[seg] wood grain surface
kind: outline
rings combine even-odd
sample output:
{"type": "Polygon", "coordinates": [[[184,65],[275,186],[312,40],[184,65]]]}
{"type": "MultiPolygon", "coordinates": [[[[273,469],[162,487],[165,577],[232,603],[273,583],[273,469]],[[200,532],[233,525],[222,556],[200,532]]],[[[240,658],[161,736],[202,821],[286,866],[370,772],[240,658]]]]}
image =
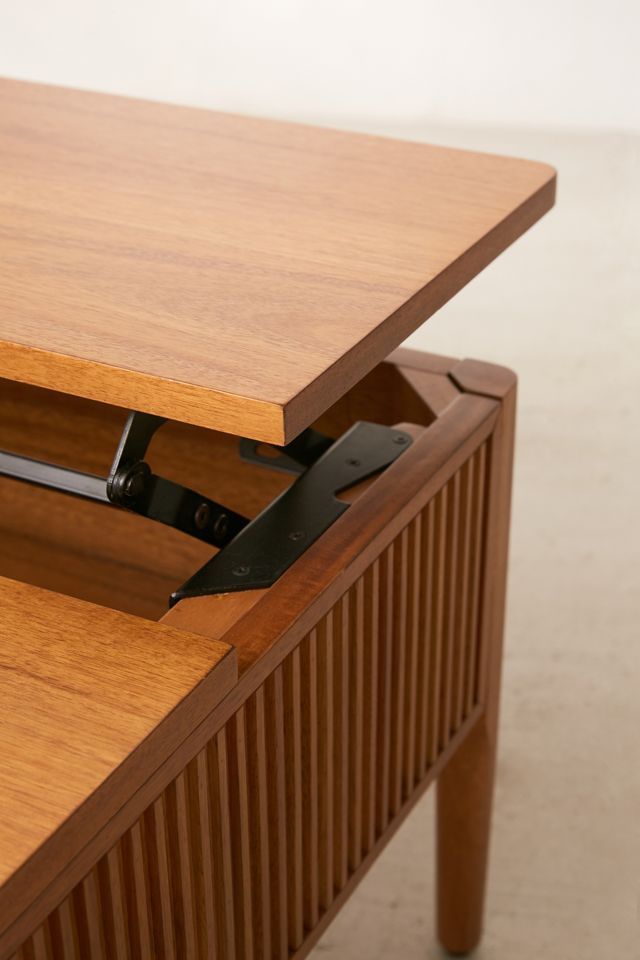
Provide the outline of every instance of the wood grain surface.
{"type": "Polygon", "coordinates": [[[185,719],[179,707],[186,695],[199,686],[200,705],[190,705],[187,732],[198,719],[199,711],[208,712],[235,683],[237,675],[235,652],[228,644],[92,605],[0,577],[0,700],[2,707],[0,725],[0,930],[16,909],[15,888],[20,867],[31,872],[31,897],[47,876],[41,860],[37,864],[34,884],[33,856],[74,813],[75,817],[85,801],[143,746],[146,757],[138,760],[151,772],[158,764],[156,751],[169,750],[185,736],[185,719]],[[162,728],[171,713],[171,733],[162,728]]]}
{"type": "Polygon", "coordinates": [[[4,268],[0,294],[0,375],[233,433],[281,443],[300,432],[553,205],[555,171],[539,163],[7,80],[0,80],[0,241],[4,268]]]}

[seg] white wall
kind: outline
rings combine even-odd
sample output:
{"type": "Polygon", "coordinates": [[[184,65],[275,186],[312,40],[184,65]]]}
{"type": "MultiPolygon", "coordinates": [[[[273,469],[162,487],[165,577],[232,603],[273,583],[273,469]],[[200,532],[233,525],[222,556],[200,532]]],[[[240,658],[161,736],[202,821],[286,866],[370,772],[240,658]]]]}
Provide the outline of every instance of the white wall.
{"type": "Polygon", "coordinates": [[[549,127],[577,127],[640,130],[640,0],[346,0],[0,0],[0,74],[242,111],[320,120],[411,123],[427,119],[549,127]]]}

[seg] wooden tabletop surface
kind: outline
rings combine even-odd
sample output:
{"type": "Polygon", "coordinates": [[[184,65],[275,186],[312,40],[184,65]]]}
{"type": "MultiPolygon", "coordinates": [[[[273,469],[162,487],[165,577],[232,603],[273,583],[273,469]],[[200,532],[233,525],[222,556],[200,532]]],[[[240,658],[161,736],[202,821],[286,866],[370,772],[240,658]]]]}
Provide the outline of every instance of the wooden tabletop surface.
{"type": "Polygon", "coordinates": [[[0,375],[197,424],[278,443],[293,438],[553,205],[555,171],[540,163],[8,80],[0,80],[0,375]]]}
{"type": "Polygon", "coordinates": [[[185,736],[185,715],[188,710],[188,730],[200,711],[204,717],[237,681],[236,652],[227,644],[19,583],[0,577],[0,799],[0,931],[17,910],[25,895],[43,887],[74,848],[81,847],[83,828],[91,835],[116,811],[140,779],[142,783],[158,765],[158,756],[176,747],[185,736]],[[78,811],[92,801],[96,808],[84,817],[78,811]],[[64,835],[65,824],[71,828],[71,836],[64,835]]]}

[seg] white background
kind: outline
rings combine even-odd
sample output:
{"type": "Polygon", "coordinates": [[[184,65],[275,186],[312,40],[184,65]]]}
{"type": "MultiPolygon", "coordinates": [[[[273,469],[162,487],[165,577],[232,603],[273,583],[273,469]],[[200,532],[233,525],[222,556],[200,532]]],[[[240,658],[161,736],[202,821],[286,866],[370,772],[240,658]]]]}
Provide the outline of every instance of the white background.
{"type": "Polygon", "coordinates": [[[640,130],[640,0],[633,0],[361,0],[101,0],[0,0],[0,74],[246,112],[331,122],[416,123],[431,120],[587,129],[640,130]]]}

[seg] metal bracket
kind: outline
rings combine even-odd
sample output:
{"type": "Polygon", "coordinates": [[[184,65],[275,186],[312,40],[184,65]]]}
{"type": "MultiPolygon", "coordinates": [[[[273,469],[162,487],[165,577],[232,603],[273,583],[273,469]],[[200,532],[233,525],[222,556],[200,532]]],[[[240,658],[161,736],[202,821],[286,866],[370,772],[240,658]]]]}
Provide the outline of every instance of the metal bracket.
{"type": "Polygon", "coordinates": [[[334,440],[311,428],[307,428],[300,435],[287,445],[283,447],[276,447],[245,438],[240,439],[239,450],[241,459],[278,471],[296,474],[300,474],[313,463],[333,445],[334,440]],[[273,455],[264,455],[259,450],[264,446],[269,446],[273,455]]]}
{"type": "Polygon", "coordinates": [[[270,587],[348,507],[348,503],[337,499],[337,494],[372,475],[392,463],[413,442],[410,434],[373,423],[359,422],[333,444],[278,498],[242,530],[228,546],[214,557],[171,596],[171,606],[184,598],[270,587]]]}
{"type": "Polygon", "coordinates": [[[0,474],[29,483],[50,488],[74,496],[114,505],[171,527],[217,547],[222,547],[229,543],[248,522],[246,518],[193,490],[154,474],[144,458],[152,437],[166,419],[144,413],[134,412],[128,416],[108,479],[6,452],[0,450],[0,474]]]}

